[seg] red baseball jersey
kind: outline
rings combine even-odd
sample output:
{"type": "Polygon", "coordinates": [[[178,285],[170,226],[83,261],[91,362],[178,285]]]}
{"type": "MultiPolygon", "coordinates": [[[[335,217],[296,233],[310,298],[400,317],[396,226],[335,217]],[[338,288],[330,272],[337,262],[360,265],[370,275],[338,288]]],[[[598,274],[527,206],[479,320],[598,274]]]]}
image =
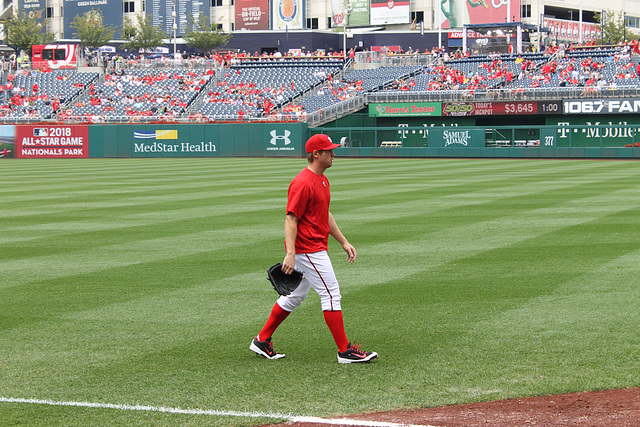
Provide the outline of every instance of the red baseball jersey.
{"type": "Polygon", "coordinates": [[[328,180],[324,174],[318,175],[308,168],[304,168],[292,181],[289,187],[288,193],[287,214],[291,213],[299,219],[295,247],[296,253],[310,253],[322,251],[326,251],[328,246],[329,224],[330,189],[328,180]]]}

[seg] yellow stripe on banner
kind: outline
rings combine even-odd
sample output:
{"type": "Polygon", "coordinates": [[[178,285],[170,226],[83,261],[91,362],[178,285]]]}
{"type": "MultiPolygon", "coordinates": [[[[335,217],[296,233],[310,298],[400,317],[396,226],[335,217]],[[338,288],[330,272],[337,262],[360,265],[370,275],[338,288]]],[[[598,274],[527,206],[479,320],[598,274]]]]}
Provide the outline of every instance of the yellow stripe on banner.
{"type": "Polygon", "coordinates": [[[156,139],[178,139],[178,134],[177,130],[156,130],[156,139]]]}

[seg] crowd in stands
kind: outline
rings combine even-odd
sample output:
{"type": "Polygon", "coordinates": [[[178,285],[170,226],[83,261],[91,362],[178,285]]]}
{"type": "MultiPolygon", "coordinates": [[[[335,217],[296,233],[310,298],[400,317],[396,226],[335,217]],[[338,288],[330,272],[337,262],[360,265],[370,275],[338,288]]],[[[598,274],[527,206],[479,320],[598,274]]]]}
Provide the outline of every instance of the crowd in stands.
{"type": "Polygon", "coordinates": [[[320,84],[341,68],[342,61],[301,61],[295,65],[285,61],[278,66],[263,66],[256,63],[233,65],[219,73],[219,77],[202,99],[202,104],[198,107],[199,112],[207,116],[218,116],[224,118],[237,115],[240,119],[262,117],[272,117],[276,115],[288,120],[304,120],[304,109],[294,100],[312,88],[320,84]]]}
{"type": "Polygon", "coordinates": [[[628,45],[620,49],[607,48],[576,52],[569,48],[569,54],[563,52],[559,55],[557,47],[549,47],[543,55],[493,55],[475,58],[469,56],[440,61],[423,68],[419,75],[406,79],[398,78],[384,88],[388,91],[458,91],[464,96],[472,96],[480,91],[487,94],[488,98],[519,98],[527,89],[546,88],[580,88],[579,96],[592,96],[600,94],[604,89],[614,90],[623,85],[629,84],[640,85],[640,64],[633,63],[632,56],[638,50],[628,45]]]}
{"type": "Polygon", "coordinates": [[[74,70],[52,70],[48,69],[40,70],[19,69],[18,71],[8,74],[0,86],[0,117],[12,117],[20,119],[36,119],[47,118],[60,113],[61,108],[67,100],[72,99],[81,93],[85,84],[97,78],[99,73],[83,73],[79,74],[74,70]]]}
{"type": "MultiPolygon", "coordinates": [[[[108,59],[109,66],[105,74],[83,73],[73,69],[61,70],[37,70],[19,69],[5,73],[0,90],[0,117],[20,119],[71,119],[93,122],[109,121],[113,117],[128,117],[131,121],[146,118],[169,120],[184,118],[199,121],[226,119],[284,118],[294,120],[306,120],[308,114],[372,91],[405,92],[441,92],[462,98],[470,98],[480,94],[489,99],[522,99],[528,91],[547,88],[575,88],[579,96],[592,97],[630,85],[640,86],[640,64],[632,59],[640,54],[640,49],[636,40],[621,46],[569,46],[552,44],[540,52],[473,55],[459,51],[449,52],[436,48],[423,52],[408,50],[404,55],[429,55],[434,59],[427,65],[406,67],[398,66],[375,70],[359,70],[349,67],[343,69],[342,52],[326,55],[321,52],[299,52],[283,56],[280,52],[259,54],[225,52],[196,57],[180,57],[180,68],[175,60],[163,57],[152,59],[146,57],[126,58],[116,55],[108,59]],[[161,63],[163,67],[150,67],[148,62],[161,63]]],[[[354,56],[352,51],[347,55],[353,62],[354,56]]]]}
{"type": "MultiPolygon", "coordinates": [[[[227,70],[224,77],[216,82],[214,87],[209,90],[203,100],[204,104],[230,104],[240,106],[238,110],[240,115],[245,115],[245,110],[256,111],[264,111],[268,116],[276,102],[280,104],[285,102],[285,95],[289,92],[286,81],[277,86],[262,85],[262,88],[254,81],[241,78],[242,71],[238,69],[234,71],[236,79],[230,79],[231,75],[227,70]]],[[[291,84],[291,91],[295,91],[295,84],[291,84]]]]}
{"type": "Polygon", "coordinates": [[[149,117],[161,117],[168,119],[180,117],[186,110],[189,105],[215,73],[213,69],[195,70],[173,70],[167,69],[142,72],[138,70],[125,70],[118,69],[106,74],[101,82],[91,83],[88,87],[85,96],[78,100],[68,109],[64,113],[63,119],[72,116],[83,116],[89,121],[103,121],[110,116],[149,117]]]}

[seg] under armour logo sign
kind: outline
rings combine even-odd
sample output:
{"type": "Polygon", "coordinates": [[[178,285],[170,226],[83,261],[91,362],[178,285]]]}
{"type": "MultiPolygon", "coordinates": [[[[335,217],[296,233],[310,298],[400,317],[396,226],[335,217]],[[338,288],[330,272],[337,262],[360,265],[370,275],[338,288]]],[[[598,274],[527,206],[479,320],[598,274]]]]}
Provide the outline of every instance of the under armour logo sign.
{"type": "Polygon", "coordinates": [[[271,139],[269,142],[273,145],[277,145],[279,139],[283,141],[284,145],[288,145],[292,142],[289,138],[290,134],[291,136],[291,131],[285,129],[284,131],[284,135],[278,135],[276,130],[274,130],[270,131],[271,139]]]}

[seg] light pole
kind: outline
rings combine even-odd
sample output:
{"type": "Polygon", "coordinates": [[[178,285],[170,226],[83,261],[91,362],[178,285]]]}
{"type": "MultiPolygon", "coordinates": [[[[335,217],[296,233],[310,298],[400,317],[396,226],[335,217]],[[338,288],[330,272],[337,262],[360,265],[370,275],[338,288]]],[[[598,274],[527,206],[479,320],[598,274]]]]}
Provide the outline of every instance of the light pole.
{"type": "Polygon", "coordinates": [[[538,53],[541,49],[542,43],[542,28],[544,24],[544,20],[543,22],[544,17],[543,13],[539,13],[538,36],[538,40],[537,49],[538,53]]]}
{"type": "MultiPolygon", "coordinates": [[[[506,21],[508,25],[511,21],[511,0],[507,0],[507,17],[506,21]]],[[[510,36],[511,32],[509,28],[507,35],[507,43],[508,45],[511,41],[511,37],[510,36]]]]}
{"type": "MultiPolygon", "coordinates": [[[[438,12],[436,12],[437,16],[438,26],[438,49],[439,51],[442,47],[442,23],[440,10],[438,8],[438,12]]],[[[434,0],[434,12],[436,9],[437,0],[434,0]]],[[[463,51],[466,51],[466,45],[463,46],[463,51]]]]}
{"type": "Polygon", "coordinates": [[[604,37],[606,21],[606,14],[605,10],[602,10],[601,13],[601,44],[604,45],[604,37]]]}
{"type": "Polygon", "coordinates": [[[583,27],[583,13],[582,0],[580,0],[579,5],[579,43],[583,45],[584,40],[583,27]]]}
{"type": "Polygon", "coordinates": [[[349,16],[352,8],[350,0],[345,0],[344,13],[343,30],[344,28],[343,35],[343,48],[344,66],[346,67],[347,60],[346,37],[346,33],[349,16]]]}
{"type": "Polygon", "coordinates": [[[177,53],[176,44],[177,46],[176,37],[177,28],[176,19],[176,5],[175,0],[171,0],[173,1],[173,9],[172,13],[173,23],[172,29],[173,27],[173,37],[174,63],[176,62],[177,58],[177,53]]]}

